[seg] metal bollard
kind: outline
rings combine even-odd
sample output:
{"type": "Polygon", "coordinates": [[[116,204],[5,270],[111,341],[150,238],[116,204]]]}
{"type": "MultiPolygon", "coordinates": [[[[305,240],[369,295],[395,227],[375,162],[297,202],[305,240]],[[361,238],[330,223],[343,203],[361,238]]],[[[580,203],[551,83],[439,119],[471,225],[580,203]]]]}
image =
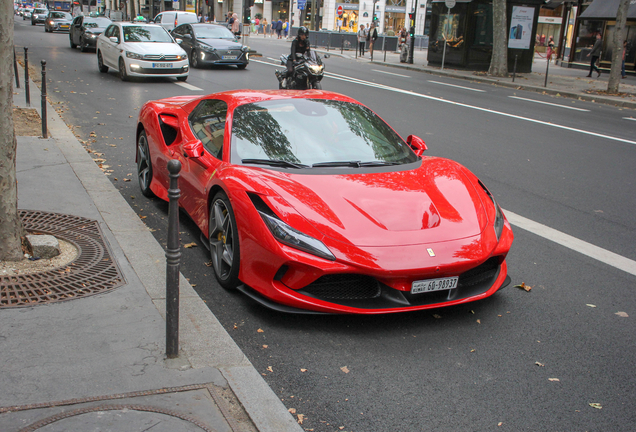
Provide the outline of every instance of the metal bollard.
{"type": "Polygon", "coordinates": [[[169,171],[170,183],[168,192],[169,202],[168,228],[166,258],[167,263],[166,274],[166,356],[170,359],[178,357],[179,345],[179,272],[181,252],[180,252],[179,229],[179,211],[178,202],[180,195],[180,191],[178,185],[179,173],[181,169],[181,163],[177,160],[170,160],[167,165],[169,171]]]}
{"type": "Polygon", "coordinates": [[[341,39],[341,54],[343,54],[344,43],[344,39],[341,39]]]}
{"type": "Polygon", "coordinates": [[[384,57],[383,61],[386,62],[386,50],[384,46],[384,43],[383,42],[384,57]]]}
{"type": "Polygon", "coordinates": [[[18,65],[15,50],[15,46],[13,51],[14,61],[14,71],[16,84],[16,88],[20,88],[20,82],[19,80],[18,65]]]}
{"type": "Polygon", "coordinates": [[[513,73],[512,82],[515,82],[516,73],[517,63],[518,56],[519,55],[515,54],[515,60],[514,64],[513,73]]]}
{"type": "Polygon", "coordinates": [[[545,78],[544,87],[547,87],[548,75],[549,70],[549,66],[550,62],[549,61],[549,57],[548,60],[546,63],[546,71],[545,78]]]}
{"type": "Polygon", "coordinates": [[[26,103],[30,108],[30,96],[29,81],[28,60],[28,47],[24,47],[24,54],[25,82],[25,87],[26,103]]]}
{"type": "Polygon", "coordinates": [[[41,59],[42,73],[42,78],[41,101],[41,112],[42,134],[42,138],[48,138],[47,133],[47,106],[46,75],[46,61],[41,59]]]}

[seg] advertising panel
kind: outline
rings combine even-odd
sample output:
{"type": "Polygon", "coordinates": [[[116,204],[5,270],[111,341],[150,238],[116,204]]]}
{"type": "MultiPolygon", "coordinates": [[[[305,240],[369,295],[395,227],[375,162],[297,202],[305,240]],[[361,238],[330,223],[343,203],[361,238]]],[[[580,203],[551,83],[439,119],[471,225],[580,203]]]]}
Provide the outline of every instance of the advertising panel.
{"type": "Polygon", "coordinates": [[[534,8],[532,7],[513,6],[509,34],[509,40],[508,47],[515,49],[530,49],[534,12],[534,8]]]}

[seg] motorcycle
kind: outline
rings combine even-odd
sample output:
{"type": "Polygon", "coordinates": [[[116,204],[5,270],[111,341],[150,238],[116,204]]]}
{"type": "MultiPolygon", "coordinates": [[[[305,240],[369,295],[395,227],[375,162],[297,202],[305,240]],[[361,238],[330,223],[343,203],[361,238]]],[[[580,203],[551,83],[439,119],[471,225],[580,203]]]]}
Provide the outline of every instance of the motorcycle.
{"type": "MultiPolygon", "coordinates": [[[[288,70],[276,70],[275,74],[279,82],[279,89],[297,90],[316,89],[322,89],[321,83],[324,73],[324,67],[320,55],[317,55],[313,49],[307,54],[296,54],[297,57],[293,63],[293,69],[292,76],[285,79],[288,70]]],[[[281,55],[280,59],[281,65],[287,66],[288,55],[281,55]]],[[[329,54],[325,54],[323,58],[329,58],[329,54]]]]}

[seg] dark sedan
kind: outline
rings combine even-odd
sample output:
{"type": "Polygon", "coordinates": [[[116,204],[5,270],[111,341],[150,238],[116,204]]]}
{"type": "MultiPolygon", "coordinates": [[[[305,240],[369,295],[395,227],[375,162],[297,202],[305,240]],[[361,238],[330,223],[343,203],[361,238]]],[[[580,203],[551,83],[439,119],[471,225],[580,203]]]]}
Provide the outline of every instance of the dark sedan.
{"type": "Polygon", "coordinates": [[[45,31],[48,32],[61,31],[68,32],[70,28],[73,19],[70,13],[59,11],[51,11],[47,17],[45,21],[45,31]]]}
{"type": "Polygon", "coordinates": [[[214,24],[198,23],[192,23],[190,24],[183,24],[175,28],[172,32],[173,36],[189,56],[191,66],[195,68],[207,65],[234,65],[241,69],[245,69],[249,62],[249,48],[240,44],[232,33],[224,26],[214,24]]]}
{"type": "Polygon", "coordinates": [[[109,18],[102,17],[76,16],[71,25],[69,35],[70,47],[75,49],[78,45],[83,53],[88,49],[95,49],[98,36],[113,22],[109,18]]]}

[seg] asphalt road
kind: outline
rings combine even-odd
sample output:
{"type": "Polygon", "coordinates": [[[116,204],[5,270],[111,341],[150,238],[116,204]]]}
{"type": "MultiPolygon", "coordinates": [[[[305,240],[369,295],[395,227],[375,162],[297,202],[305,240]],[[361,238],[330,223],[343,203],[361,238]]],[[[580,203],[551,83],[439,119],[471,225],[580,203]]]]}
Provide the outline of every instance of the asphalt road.
{"type": "MultiPolygon", "coordinates": [[[[621,259],[636,260],[635,200],[636,126],[634,111],[388,68],[333,56],[326,61],[328,74],[322,88],[349,95],[375,110],[404,137],[414,133],[427,140],[428,154],[456,159],[477,174],[491,190],[506,212],[543,224],[533,233],[524,219],[513,226],[515,242],[507,260],[513,285],[523,282],[533,288],[529,293],[512,286],[481,302],[438,310],[387,316],[311,316],[282,314],[267,310],[239,294],[225,291],[216,283],[196,227],[182,216],[182,243],[198,242],[198,247],[184,249],[182,271],[285,405],[304,415],[303,428],[316,431],[481,431],[485,430],[632,431],[636,422],[636,380],[634,372],[636,320],[636,275],[616,267],[621,259]],[[572,241],[552,241],[545,237],[554,232],[582,241],[585,254],[572,248],[572,241]],[[614,253],[604,262],[599,261],[593,245],[614,253]]],[[[50,99],[81,140],[108,166],[109,178],[157,237],[165,245],[167,203],[142,197],[135,178],[134,135],[138,110],[145,101],[176,95],[202,94],[237,88],[275,88],[274,61],[289,45],[261,38],[250,43],[261,54],[243,72],[230,67],[192,70],[186,86],[167,79],[121,82],[115,72],[99,74],[95,54],[70,49],[67,34],[50,34],[16,19],[15,43],[19,50],[28,45],[30,62],[46,59],[50,99]]]]}

